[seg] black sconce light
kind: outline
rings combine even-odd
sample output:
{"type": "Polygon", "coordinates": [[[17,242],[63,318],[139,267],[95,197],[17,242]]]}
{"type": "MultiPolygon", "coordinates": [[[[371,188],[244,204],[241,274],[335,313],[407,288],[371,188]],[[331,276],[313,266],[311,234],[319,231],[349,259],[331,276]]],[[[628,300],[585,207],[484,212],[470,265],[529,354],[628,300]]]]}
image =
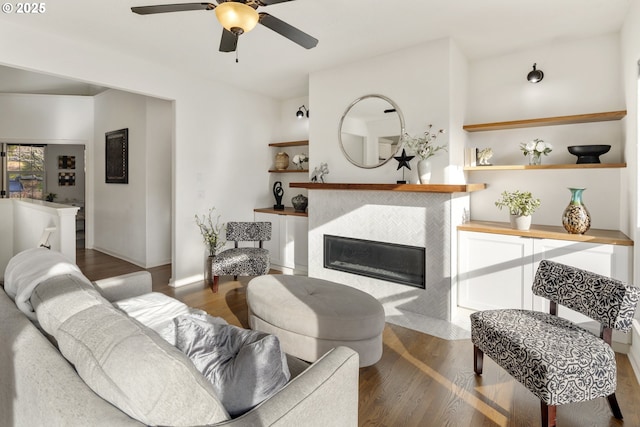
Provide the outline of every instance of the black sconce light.
{"type": "Polygon", "coordinates": [[[308,119],[309,115],[309,111],[303,104],[298,110],[296,113],[296,117],[299,119],[304,117],[306,111],[306,116],[308,119]]]}
{"type": "Polygon", "coordinates": [[[527,80],[532,83],[536,83],[540,82],[543,78],[544,74],[542,70],[537,70],[536,67],[536,63],[534,63],[533,66],[533,70],[529,72],[527,76],[527,80]]]}

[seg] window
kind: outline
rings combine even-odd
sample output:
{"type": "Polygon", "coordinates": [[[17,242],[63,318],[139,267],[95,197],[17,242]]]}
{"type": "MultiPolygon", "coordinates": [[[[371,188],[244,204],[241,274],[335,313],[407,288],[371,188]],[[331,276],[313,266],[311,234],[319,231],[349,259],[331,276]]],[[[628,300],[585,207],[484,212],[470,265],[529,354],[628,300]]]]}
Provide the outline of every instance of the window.
{"type": "Polygon", "coordinates": [[[45,186],[45,146],[29,145],[17,145],[7,144],[7,174],[9,198],[22,198],[43,199],[46,191],[45,186]]]}

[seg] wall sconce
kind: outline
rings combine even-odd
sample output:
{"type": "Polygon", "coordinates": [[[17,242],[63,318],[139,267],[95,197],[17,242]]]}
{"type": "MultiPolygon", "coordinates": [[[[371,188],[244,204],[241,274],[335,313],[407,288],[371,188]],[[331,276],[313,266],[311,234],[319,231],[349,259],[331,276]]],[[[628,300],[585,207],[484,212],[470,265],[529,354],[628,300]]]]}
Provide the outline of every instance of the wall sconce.
{"type": "Polygon", "coordinates": [[[540,82],[543,78],[544,74],[542,70],[537,70],[536,67],[536,63],[534,63],[533,66],[533,70],[529,72],[527,76],[527,80],[532,83],[536,83],[540,82]]]}
{"type": "Polygon", "coordinates": [[[306,111],[306,116],[308,119],[309,115],[309,111],[303,104],[298,110],[296,113],[296,117],[299,119],[304,117],[306,111]]]}

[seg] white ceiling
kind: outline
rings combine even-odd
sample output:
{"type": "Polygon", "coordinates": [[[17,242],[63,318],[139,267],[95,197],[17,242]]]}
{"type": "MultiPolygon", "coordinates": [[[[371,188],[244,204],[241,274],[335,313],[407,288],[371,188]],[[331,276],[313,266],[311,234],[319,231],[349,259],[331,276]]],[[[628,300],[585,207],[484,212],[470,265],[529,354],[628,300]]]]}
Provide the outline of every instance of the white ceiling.
{"type": "MultiPolygon", "coordinates": [[[[298,0],[259,8],[293,25],[319,39],[317,48],[306,50],[261,25],[239,38],[239,63],[235,63],[235,54],[218,52],[221,29],[213,11],[194,11],[142,16],[131,13],[129,7],[189,1],[167,0],[57,0],[45,3],[47,11],[42,15],[19,16],[15,14],[0,14],[0,20],[20,20],[20,24],[101,45],[179,69],[187,78],[193,74],[228,83],[280,99],[285,99],[308,95],[308,73],[445,37],[452,37],[470,60],[503,54],[539,45],[582,38],[619,31],[631,0],[313,0],[298,0]]],[[[28,92],[47,93],[45,78],[36,75],[22,80],[10,70],[0,70],[0,92],[28,92]]],[[[52,93],[68,91],[74,94],[90,94],[101,89],[85,83],[78,87],[63,79],[51,78],[52,93]]]]}

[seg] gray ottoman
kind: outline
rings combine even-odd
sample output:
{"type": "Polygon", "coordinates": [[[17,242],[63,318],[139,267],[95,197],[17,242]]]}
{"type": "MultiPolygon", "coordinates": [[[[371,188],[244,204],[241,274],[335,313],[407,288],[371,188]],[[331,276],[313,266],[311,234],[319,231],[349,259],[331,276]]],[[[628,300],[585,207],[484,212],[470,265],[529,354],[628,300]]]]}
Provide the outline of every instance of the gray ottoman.
{"type": "Polygon", "coordinates": [[[247,288],[247,302],[249,310],[249,324],[252,329],[276,335],[280,341],[283,351],[306,361],[313,362],[333,348],[339,346],[347,346],[359,353],[361,367],[375,364],[382,356],[382,334],[385,323],[385,315],[382,306],[373,296],[351,287],[323,280],[302,276],[280,275],[258,276],[250,281],[247,288]]]}

